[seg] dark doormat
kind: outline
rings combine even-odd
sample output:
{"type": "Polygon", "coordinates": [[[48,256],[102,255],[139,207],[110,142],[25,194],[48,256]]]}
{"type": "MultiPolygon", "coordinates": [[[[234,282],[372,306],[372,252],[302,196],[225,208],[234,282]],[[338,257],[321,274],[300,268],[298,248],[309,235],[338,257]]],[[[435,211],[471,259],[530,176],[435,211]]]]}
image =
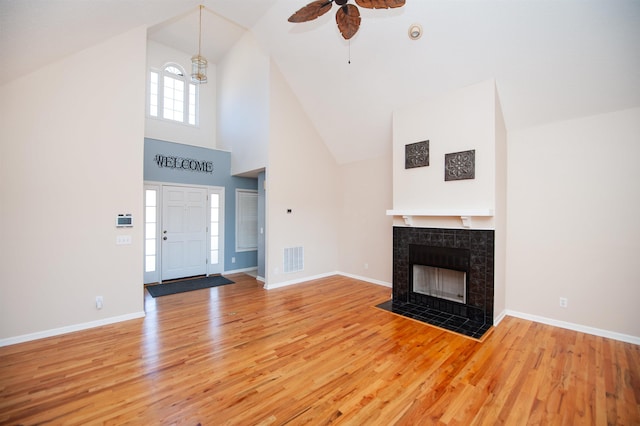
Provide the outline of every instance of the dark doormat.
{"type": "Polygon", "coordinates": [[[202,278],[185,280],[176,282],[146,286],[146,288],[152,297],[156,297],[179,293],[201,289],[220,286],[234,283],[234,282],[222,276],[217,275],[202,278]]]}

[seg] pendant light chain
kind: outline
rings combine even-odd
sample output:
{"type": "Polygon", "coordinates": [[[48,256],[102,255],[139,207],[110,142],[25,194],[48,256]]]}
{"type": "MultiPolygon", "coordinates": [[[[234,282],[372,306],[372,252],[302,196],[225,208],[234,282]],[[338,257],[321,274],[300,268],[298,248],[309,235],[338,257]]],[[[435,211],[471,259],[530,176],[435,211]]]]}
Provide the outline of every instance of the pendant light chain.
{"type": "Polygon", "coordinates": [[[191,58],[192,64],[192,68],[191,79],[192,83],[197,84],[202,84],[207,83],[207,60],[202,55],[201,49],[202,41],[202,10],[205,6],[201,5],[199,7],[198,51],[198,53],[191,58]]]}
{"type": "Polygon", "coordinates": [[[202,11],[203,5],[200,5],[199,8],[199,37],[198,52],[198,56],[201,56],[201,49],[202,29],[202,11]]]}

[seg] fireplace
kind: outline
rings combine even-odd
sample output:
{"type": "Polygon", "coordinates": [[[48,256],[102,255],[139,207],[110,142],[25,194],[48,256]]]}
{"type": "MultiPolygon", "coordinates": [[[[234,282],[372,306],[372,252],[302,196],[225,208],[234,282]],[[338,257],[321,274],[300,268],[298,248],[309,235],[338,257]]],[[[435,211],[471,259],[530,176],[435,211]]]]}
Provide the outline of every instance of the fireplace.
{"type": "Polygon", "coordinates": [[[409,248],[410,274],[410,289],[409,300],[414,303],[420,303],[421,296],[428,296],[452,301],[460,303],[466,303],[467,278],[469,271],[469,250],[464,249],[436,247],[431,246],[411,244],[409,248]]]}
{"type": "Polygon", "coordinates": [[[379,306],[384,309],[447,329],[479,339],[493,324],[494,230],[487,230],[393,227],[393,299],[379,306]]]}

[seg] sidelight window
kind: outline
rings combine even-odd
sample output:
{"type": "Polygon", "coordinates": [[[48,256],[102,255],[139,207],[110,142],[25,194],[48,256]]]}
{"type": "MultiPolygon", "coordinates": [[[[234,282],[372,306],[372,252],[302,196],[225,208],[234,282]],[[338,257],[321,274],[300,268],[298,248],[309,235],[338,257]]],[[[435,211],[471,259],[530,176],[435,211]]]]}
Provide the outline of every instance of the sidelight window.
{"type": "Polygon", "coordinates": [[[155,282],[159,281],[158,268],[159,261],[158,254],[158,223],[159,213],[158,209],[159,199],[159,187],[152,185],[145,185],[144,200],[145,213],[144,216],[144,283],[155,282]]]}

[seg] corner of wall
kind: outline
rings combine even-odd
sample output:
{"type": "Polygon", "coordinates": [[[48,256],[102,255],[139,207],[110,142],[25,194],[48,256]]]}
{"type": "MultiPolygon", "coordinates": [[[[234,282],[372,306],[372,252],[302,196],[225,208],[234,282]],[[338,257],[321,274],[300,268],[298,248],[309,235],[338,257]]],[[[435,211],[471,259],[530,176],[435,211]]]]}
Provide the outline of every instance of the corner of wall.
{"type": "Polygon", "coordinates": [[[247,32],[233,47],[218,65],[218,75],[217,88],[218,94],[217,117],[217,139],[221,148],[232,152],[231,163],[231,174],[236,175],[266,168],[269,139],[270,101],[270,58],[262,49],[251,33],[247,32]]]}
{"type": "Polygon", "coordinates": [[[506,284],[507,246],[507,177],[508,173],[507,154],[507,134],[506,127],[502,111],[500,99],[497,88],[494,83],[495,117],[495,168],[496,172],[495,181],[495,256],[494,260],[495,264],[494,277],[494,316],[503,312],[506,308],[506,284]]]}
{"type": "Polygon", "coordinates": [[[269,95],[270,106],[266,201],[267,232],[266,269],[267,289],[282,283],[333,272],[337,269],[337,251],[340,192],[337,164],[282,74],[275,64],[271,64],[269,95]],[[302,271],[283,273],[284,248],[304,246],[304,267],[302,271]]]}

